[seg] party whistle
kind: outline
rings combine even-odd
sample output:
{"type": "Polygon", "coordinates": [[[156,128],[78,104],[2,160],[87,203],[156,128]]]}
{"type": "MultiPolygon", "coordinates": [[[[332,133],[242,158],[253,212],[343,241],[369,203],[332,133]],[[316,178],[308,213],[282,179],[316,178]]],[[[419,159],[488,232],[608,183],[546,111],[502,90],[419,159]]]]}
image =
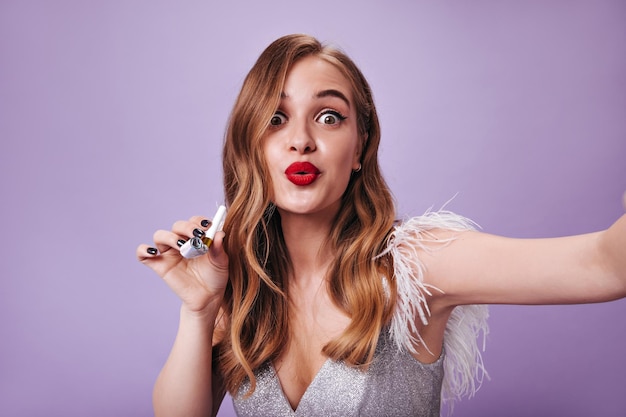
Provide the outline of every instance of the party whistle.
{"type": "Polygon", "coordinates": [[[220,205],[216,213],[213,218],[211,226],[205,233],[204,237],[193,237],[183,244],[180,248],[180,252],[183,257],[188,259],[197,257],[207,253],[217,231],[221,230],[225,218],[226,208],[224,205],[220,205]]]}

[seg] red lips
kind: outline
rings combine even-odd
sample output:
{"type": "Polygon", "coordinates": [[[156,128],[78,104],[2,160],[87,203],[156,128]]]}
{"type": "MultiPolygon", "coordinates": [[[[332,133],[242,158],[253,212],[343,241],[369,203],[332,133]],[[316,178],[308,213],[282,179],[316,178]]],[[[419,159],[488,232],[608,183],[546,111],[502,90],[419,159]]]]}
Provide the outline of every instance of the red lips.
{"type": "Polygon", "coordinates": [[[296,185],[300,186],[304,186],[309,185],[315,181],[319,177],[320,173],[319,169],[316,166],[309,162],[294,162],[284,171],[289,181],[296,185]]]}

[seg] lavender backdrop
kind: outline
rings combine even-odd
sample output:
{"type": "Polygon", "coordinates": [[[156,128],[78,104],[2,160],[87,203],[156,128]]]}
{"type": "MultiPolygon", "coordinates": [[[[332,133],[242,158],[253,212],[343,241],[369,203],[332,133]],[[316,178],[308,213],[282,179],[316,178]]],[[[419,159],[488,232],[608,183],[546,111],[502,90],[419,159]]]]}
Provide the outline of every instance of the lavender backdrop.
{"type": "MultiPolygon", "coordinates": [[[[134,260],[135,245],[150,241],[153,231],[196,213],[210,214],[222,198],[219,147],[230,108],[246,72],[267,43],[286,33],[305,32],[342,46],[360,65],[373,86],[383,126],[382,166],[397,198],[400,216],[420,214],[430,206],[439,207],[457,193],[449,208],[475,219],[486,231],[523,238],[588,232],[606,227],[623,212],[619,201],[626,186],[626,4],[622,1],[554,1],[532,2],[468,1],[426,2],[320,1],[298,4],[287,1],[246,2],[172,1],[33,1],[0,1],[0,193],[2,200],[0,259],[0,414],[4,416],[150,416],[152,385],[175,336],[179,303],[159,278],[134,260]]],[[[491,376],[475,398],[459,403],[454,416],[623,416],[626,412],[626,324],[626,301],[601,305],[557,307],[494,306],[485,360],[491,376]]],[[[228,400],[219,415],[233,415],[228,400]]]]}

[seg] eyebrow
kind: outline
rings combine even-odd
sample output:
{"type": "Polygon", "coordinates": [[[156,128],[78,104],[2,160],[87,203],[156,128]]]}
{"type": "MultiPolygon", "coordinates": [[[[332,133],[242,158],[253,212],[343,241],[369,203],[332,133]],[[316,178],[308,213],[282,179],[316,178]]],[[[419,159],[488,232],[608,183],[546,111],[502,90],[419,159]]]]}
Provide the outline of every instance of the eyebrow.
{"type": "MultiPolygon", "coordinates": [[[[328,90],[323,90],[315,94],[314,98],[318,99],[326,97],[335,97],[340,99],[344,101],[349,108],[351,107],[350,102],[346,96],[340,91],[335,89],[326,89],[328,90]]],[[[283,91],[280,96],[282,99],[290,97],[283,91]]]]}
{"type": "Polygon", "coordinates": [[[336,97],[344,101],[349,108],[351,107],[350,102],[346,96],[340,91],[333,89],[327,89],[329,90],[324,90],[317,93],[315,97],[317,98],[332,97],[336,97]]]}

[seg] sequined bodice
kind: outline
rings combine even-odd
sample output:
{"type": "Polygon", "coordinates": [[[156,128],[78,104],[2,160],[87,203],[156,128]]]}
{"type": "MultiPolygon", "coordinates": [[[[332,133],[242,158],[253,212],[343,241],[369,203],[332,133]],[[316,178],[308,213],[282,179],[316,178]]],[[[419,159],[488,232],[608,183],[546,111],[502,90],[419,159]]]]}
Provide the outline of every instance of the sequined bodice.
{"type": "Polygon", "coordinates": [[[284,394],[277,375],[272,365],[268,363],[256,372],[257,386],[251,397],[243,398],[250,385],[246,382],[241,386],[238,393],[233,399],[234,407],[239,417],[261,416],[265,417],[322,416],[368,416],[372,417],[387,416],[399,417],[410,416],[439,417],[440,399],[443,374],[443,356],[430,365],[421,363],[405,350],[398,350],[389,339],[386,332],[379,341],[374,361],[367,371],[360,371],[341,362],[326,361],[307,389],[294,412],[284,394]]]}
{"type": "Polygon", "coordinates": [[[434,241],[428,237],[428,230],[442,228],[460,232],[473,229],[473,221],[443,210],[438,212],[429,211],[423,215],[409,219],[396,227],[389,238],[387,247],[383,253],[392,255],[397,295],[395,311],[387,330],[380,335],[374,361],[367,371],[359,371],[340,362],[326,361],[305,392],[295,412],[285,396],[274,368],[269,363],[256,371],[257,387],[253,394],[245,399],[250,383],[244,383],[232,398],[238,417],[342,416],[399,417],[408,416],[439,417],[441,400],[450,401],[474,394],[486,374],[477,340],[481,332],[484,338],[488,331],[488,307],[483,305],[458,305],[452,312],[447,322],[443,341],[445,354],[432,364],[419,363],[410,353],[421,341],[408,323],[417,322],[424,326],[429,324],[430,312],[427,303],[432,288],[424,283],[424,267],[418,256],[418,249],[426,253],[436,249],[438,245],[446,245],[456,237],[434,241]]]}

